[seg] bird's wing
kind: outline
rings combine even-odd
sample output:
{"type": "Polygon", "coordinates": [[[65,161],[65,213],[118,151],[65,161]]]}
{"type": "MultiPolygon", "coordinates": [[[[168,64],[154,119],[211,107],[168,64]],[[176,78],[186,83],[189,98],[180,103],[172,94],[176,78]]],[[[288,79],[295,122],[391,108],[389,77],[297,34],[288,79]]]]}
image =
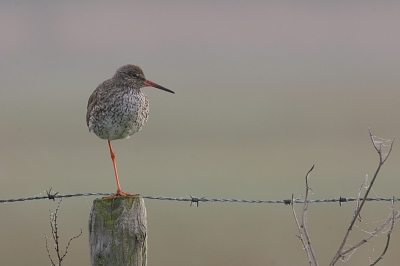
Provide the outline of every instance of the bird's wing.
{"type": "Polygon", "coordinates": [[[109,90],[106,88],[109,88],[113,86],[113,80],[109,79],[100,84],[93,92],[89,98],[87,106],[86,123],[89,128],[89,122],[91,117],[96,116],[97,113],[102,111],[103,109],[107,107],[106,101],[110,98],[106,96],[109,94],[109,90]]]}
{"type": "Polygon", "coordinates": [[[91,113],[94,108],[96,104],[98,99],[97,95],[98,93],[98,89],[96,89],[91,95],[89,98],[87,106],[86,122],[87,126],[89,126],[89,122],[91,113]]]}

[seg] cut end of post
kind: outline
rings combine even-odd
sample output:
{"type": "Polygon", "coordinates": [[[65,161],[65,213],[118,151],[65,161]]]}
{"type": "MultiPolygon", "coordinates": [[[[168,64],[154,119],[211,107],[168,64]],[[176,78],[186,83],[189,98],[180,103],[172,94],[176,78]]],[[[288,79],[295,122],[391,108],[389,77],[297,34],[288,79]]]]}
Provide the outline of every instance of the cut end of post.
{"type": "Polygon", "coordinates": [[[91,210],[89,222],[89,234],[90,258],[91,266],[108,265],[122,266],[123,265],[147,265],[147,215],[143,198],[139,196],[130,196],[118,197],[95,199],[91,210]]]}

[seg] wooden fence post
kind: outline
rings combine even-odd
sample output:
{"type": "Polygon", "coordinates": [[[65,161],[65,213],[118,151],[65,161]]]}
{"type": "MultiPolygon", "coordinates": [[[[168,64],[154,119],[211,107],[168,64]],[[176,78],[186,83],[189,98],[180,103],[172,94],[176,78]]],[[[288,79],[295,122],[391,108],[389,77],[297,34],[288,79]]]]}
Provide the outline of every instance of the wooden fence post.
{"type": "Polygon", "coordinates": [[[147,216],[143,198],[141,196],[131,197],[119,197],[95,199],[90,214],[89,225],[90,265],[93,266],[147,266],[147,216]]]}

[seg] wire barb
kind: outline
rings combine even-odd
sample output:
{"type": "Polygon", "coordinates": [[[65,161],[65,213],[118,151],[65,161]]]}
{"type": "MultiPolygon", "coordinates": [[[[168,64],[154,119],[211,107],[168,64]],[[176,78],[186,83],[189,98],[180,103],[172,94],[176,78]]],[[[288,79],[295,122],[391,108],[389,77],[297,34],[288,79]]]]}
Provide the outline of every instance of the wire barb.
{"type": "Polygon", "coordinates": [[[197,207],[199,206],[199,201],[203,200],[204,199],[206,198],[204,197],[200,198],[200,199],[196,197],[194,197],[191,195],[189,195],[191,198],[190,208],[192,205],[192,203],[196,203],[197,207]]]}
{"type": "Polygon", "coordinates": [[[55,196],[60,192],[56,192],[53,194],[51,194],[52,186],[49,190],[48,192],[46,189],[46,193],[49,200],[53,199],[51,200],[55,201],[55,196]]]}

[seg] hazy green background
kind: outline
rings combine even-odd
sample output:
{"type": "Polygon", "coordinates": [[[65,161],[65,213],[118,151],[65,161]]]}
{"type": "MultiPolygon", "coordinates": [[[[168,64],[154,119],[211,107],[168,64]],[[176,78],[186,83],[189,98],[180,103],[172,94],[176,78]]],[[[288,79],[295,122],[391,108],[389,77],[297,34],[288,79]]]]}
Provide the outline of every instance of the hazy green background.
{"type": "MultiPolygon", "coordinates": [[[[42,195],[51,187],[62,194],[84,192],[114,192],[116,188],[107,142],[88,132],[85,121],[87,99],[98,84],[112,76],[117,68],[130,62],[143,68],[147,78],[175,91],[175,96],[152,88],[144,89],[150,100],[150,119],[142,131],[128,140],[114,141],[122,188],[128,192],[159,196],[185,197],[190,194],[200,197],[288,200],[293,192],[296,198],[304,193],[304,175],[312,165],[317,165],[311,175],[312,199],[355,197],[366,174],[372,175],[377,165],[377,155],[370,142],[367,129],[384,138],[400,137],[400,90],[400,5],[397,1],[64,1],[1,1],[0,6],[0,199],[42,195]]],[[[307,265],[307,259],[296,236],[298,232],[289,206],[268,204],[206,203],[190,208],[189,203],[146,200],[148,216],[148,265],[307,265]]],[[[50,235],[49,210],[54,210],[58,202],[40,201],[0,204],[0,265],[48,265],[44,235],[50,235]]],[[[312,204],[309,209],[308,226],[320,263],[326,265],[334,255],[351,217],[354,204],[332,204],[312,204]]],[[[73,242],[63,265],[89,265],[87,224],[93,197],[63,199],[59,213],[59,229],[63,244],[83,228],[83,236],[73,242]]],[[[371,197],[399,197],[400,179],[400,149],[397,143],[374,188],[371,197]]],[[[354,231],[350,239],[353,244],[386,219],[390,211],[389,202],[369,203],[363,215],[364,220],[354,231]]],[[[348,262],[337,265],[365,265],[381,253],[387,236],[380,234],[378,238],[358,249],[348,262]]],[[[400,228],[396,227],[388,253],[380,265],[396,265],[400,259],[400,228]]]]}

